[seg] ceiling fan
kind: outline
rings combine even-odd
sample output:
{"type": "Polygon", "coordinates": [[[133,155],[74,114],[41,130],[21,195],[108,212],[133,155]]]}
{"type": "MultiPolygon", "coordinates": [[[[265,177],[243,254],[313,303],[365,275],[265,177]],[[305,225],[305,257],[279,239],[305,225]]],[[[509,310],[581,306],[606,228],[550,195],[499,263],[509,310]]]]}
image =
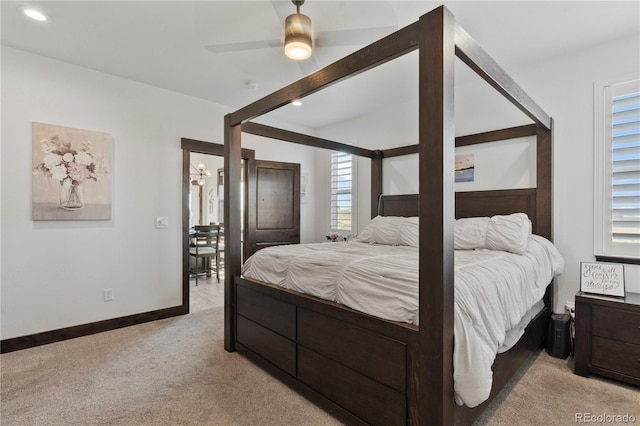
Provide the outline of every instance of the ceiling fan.
{"type": "Polygon", "coordinates": [[[208,45],[204,47],[214,53],[223,53],[270,48],[283,48],[286,56],[297,61],[303,73],[306,74],[315,71],[319,68],[315,60],[312,56],[312,48],[320,49],[335,46],[364,45],[384,36],[396,30],[398,26],[389,26],[314,32],[311,19],[306,15],[300,13],[300,8],[306,0],[290,0],[296,8],[296,12],[285,17],[280,12],[281,8],[275,6],[275,2],[271,2],[281,22],[284,21],[284,39],[266,40],[208,45]]]}

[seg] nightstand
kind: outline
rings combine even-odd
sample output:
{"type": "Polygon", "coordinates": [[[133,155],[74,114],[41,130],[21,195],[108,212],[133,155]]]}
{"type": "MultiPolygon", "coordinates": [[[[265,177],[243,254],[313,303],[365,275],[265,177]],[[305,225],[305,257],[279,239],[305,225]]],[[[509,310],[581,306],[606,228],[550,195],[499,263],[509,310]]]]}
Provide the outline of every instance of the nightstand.
{"type": "Polygon", "coordinates": [[[575,317],[576,334],[575,339],[575,374],[587,377],[592,373],[623,381],[640,386],[640,293],[627,293],[626,298],[616,298],[578,292],[575,299],[576,312],[575,317]]]}

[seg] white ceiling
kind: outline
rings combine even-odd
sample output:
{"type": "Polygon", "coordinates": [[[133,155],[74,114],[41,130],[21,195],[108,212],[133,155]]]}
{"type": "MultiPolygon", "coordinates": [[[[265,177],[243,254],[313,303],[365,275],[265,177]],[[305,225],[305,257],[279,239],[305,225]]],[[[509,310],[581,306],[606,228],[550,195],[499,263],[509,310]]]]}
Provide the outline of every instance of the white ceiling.
{"type": "MultiPolygon", "coordinates": [[[[300,65],[286,57],[279,47],[214,54],[206,45],[283,39],[283,17],[296,10],[290,1],[1,1],[1,38],[2,44],[188,95],[209,100],[237,109],[303,77],[300,65]],[[52,18],[52,22],[41,24],[23,17],[18,8],[22,5],[37,6],[52,18]],[[257,83],[257,89],[247,88],[249,82],[257,83]]],[[[597,44],[640,33],[640,1],[584,1],[523,2],[517,1],[454,1],[445,3],[462,26],[507,70],[542,61],[597,44]]],[[[300,109],[289,106],[273,113],[275,117],[312,128],[343,120],[365,112],[393,98],[414,94],[415,77],[390,78],[405,71],[410,76],[417,75],[414,56],[395,61],[366,74],[367,78],[354,79],[316,95],[300,109]],[[328,96],[340,100],[327,109],[323,101],[328,96]]],[[[338,1],[307,0],[300,10],[312,19],[315,32],[376,27],[401,28],[417,20],[419,16],[443,3],[426,1],[338,1]]],[[[316,48],[312,57],[317,66],[325,66],[375,40],[360,40],[360,44],[316,48]]]]}

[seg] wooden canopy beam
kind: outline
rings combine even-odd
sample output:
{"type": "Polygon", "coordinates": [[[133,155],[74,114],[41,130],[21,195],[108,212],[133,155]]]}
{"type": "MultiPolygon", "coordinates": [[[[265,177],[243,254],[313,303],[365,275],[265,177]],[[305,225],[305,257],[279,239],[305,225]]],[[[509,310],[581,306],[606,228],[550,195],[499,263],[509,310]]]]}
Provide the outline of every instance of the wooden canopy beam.
{"type": "Polygon", "coordinates": [[[375,151],[312,136],[290,131],[252,122],[247,122],[242,125],[242,132],[255,135],[313,147],[328,149],[374,159],[376,155],[375,151]]]}
{"type": "Polygon", "coordinates": [[[482,78],[535,122],[549,131],[551,128],[551,119],[515,82],[478,44],[459,24],[455,24],[455,35],[456,55],[482,78]]]}
{"type": "Polygon", "coordinates": [[[290,103],[293,100],[302,98],[340,81],[387,62],[413,50],[417,49],[417,22],[395,32],[297,81],[230,114],[230,126],[237,125],[290,103]]]}
{"type": "MultiPolygon", "coordinates": [[[[534,124],[521,126],[508,128],[458,137],[455,138],[455,146],[458,147],[491,142],[536,135],[539,127],[534,124]]],[[[400,147],[382,150],[382,154],[383,158],[388,158],[405,155],[416,154],[419,152],[419,144],[400,147]]]]}

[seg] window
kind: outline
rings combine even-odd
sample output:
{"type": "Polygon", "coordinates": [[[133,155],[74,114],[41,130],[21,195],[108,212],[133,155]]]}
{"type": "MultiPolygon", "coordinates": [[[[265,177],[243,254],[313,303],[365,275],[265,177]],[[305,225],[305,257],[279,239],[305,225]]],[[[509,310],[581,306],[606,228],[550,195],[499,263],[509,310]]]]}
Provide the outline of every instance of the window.
{"type": "Polygon", "coordinates": [[[640,258],[640,79],[629,79],[612,83],[597,84],[595,92],[596,129],[595,142],[595,168],[596,172],[595,195],[595,254],[602,256],[630,258],[640,258]]]}
{"type": "Polygon", "coordinates": [[[331,157],[330,214],[330,230],[340,233],[351,233],[355,227],[354,192],[354,178],[355,162],[353,154],[337,153],[331,153],[331,157]]]}

